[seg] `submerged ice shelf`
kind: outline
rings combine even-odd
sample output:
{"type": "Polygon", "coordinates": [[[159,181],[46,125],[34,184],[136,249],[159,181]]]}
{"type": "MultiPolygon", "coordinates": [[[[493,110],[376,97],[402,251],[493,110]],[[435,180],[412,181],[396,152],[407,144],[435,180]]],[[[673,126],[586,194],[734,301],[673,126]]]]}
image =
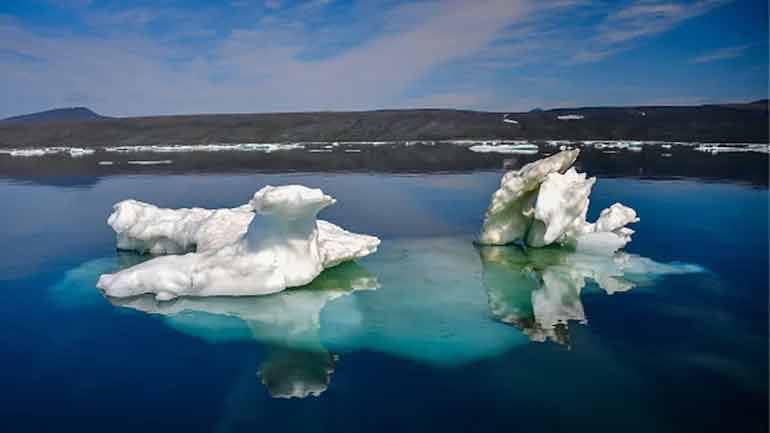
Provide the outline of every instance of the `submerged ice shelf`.
{"type": "Polygon", "coordinates": [[[119,272],[101,276],[97,284],[109,296],[124,298],[153,292],[158,300],[167,300],[182,296],[239,296],[268,294],[309,283],[325,269],[375,252],[380,242],[376,237],[351,233],[331,223],[316,219],[317,213],[336,201],[319,190],[296,185],[278,187],[268,186],[259,190],[248,204],[232,209],[164,209],[133,200],[126,200],[115,205],[108,222],[116,232],[118,248],[153,254],[188,254],[161,256],[119,272]]]}
{"type": "MultiPolygon", "coordinates": [[[[184,297],[165,303],[150,295],[122,298],[106,297],[112,304],[162,316],[165,325],[213,344],[234,341],[257,341],[268,346],[268,357],[259,367],[260,379],[275,397],[318,395],[329,383],[334,362],[332,355],[367,350],[438,366],[460,366],[493,357],[531,341],[565,342],[568,322],[587,323],[592,311],[585,311],[580,298],[600,293],[627,292],[633,288],[654,286],[654,282],[669,275],[702,272],[701,267],[679,263],[659,263],[644,257],[623,253],[607,256],[580,254],[558,247],[525,250],[516,246],[475,247],[464,237],[413,239],[392,239],[362,265],[351,262],[323,271],[311,284],[265,296],[237,297],[184,297]],[[274,361],[296,360],[287,369],[276,369],[274,361]]],[[[135,265],[147,257],[125,252],[117,258],[96,259],[68,272],[51,291],[59,302],[95,306],[106,301],[92,286],[100,274],[135,265]]]]}
{"type": "Polygon", "coordinates": [[[634,231],[625,225],[640,221],[634,210],[619,203],[614,204],[601,212],[599,219],[593,223],[587,223],[586,218],[591,190],[596,180],[576,171],[572,166],[578,157],[580,149],[562,151],[554,155],[530,163],[518,170],[509,171],[503,176],[500,187],[493,195],[485,216],[479,239],[479,244],[498,245],[521,242],[533,247],[543,247],[554,243],[575,248],[579,251],[608,254],[622,248],[629,242],[634,231]]]}

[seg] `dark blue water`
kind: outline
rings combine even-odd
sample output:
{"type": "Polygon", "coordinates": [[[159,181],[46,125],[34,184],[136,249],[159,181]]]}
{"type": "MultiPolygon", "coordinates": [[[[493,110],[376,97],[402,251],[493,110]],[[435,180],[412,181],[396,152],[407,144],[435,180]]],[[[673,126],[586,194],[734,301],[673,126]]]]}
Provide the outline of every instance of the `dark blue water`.
{"type": "Polygon", "coordinates": [[[632,262],[645,265],[612,280],[630,286],[609,296],[606,283],[583,277],[614,265],[553,252],[531,255],[508,249],[496,251],[475,248],[471,243],[501,172],[398,176],[364,174],[126,176],[106,177],[84,188],[0,182],[3,224],[0,230],[0,285],[5,299],[0,304],[0,416],[3,432],[268,431],[536,431],[642,431],[646,432],[767,431],[768,367],[768,190],[730,184],[600,178],[592,194],[591,216],[617,200],[635,208],[642,218],[628,251],[632,262]],[[116,255],[112,230],[104,223],[113,203],[129,197],[164,206],[230,207],[242,204],[261,186],[286,182],[321,187],[339,200],[321,216],[351,230],[379,235],[384,241],[378,254],[323,275],[310,287],[264,299],[182,300],[167,304],[142,298],[130,305],[106,299],[93,287],[96,277],[138,259],[116,255]],[[576,319],[549,327],[542,301],[558,317],[576,319]],[[533,273],[545,287],[529,287],[533,273]]]}

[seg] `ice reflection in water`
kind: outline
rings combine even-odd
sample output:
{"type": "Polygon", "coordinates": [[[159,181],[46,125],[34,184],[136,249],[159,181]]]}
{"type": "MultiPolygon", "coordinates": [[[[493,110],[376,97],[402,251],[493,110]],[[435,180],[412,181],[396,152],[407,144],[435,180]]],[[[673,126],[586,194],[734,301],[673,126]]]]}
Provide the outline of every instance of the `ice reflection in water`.
{"type": "Polygon", "coordinates": [[[231,339],[251,338],[268,343],[269,353],[258,372],[261,382],[266,386],[273,397],[282,398],[317,396],[327,389],[338,356],[329,352],[322,343],[319,336],[321,312],[328,302],[358,290],[372,290],[377,288],[377,280],[360,265],[350,262],[325,271],[309,285],[266,296],[244,297],[209,297],[193,298],[185,297],[169,302],[159,302],[149,295],[130,298],[108,298],[114,305],[131,308],[151,314],[163,314],[172,327],[210,341],[219,341],[231,339]],[[244,336],[242,324],[246,325],[249,331],[244,336]],[[240,322],[233,323],[234,318],[240,322]]]}
{"type": "Polygon", "coordinates": [[[478,248],[483,267],[483,280],[487,293],[491,312],[495,318],[518,328],[532,340],[537,342],[550,341],[569,346],[568,322],[576,321],[582,324],[588,323],[580,297],[587,284],[592,283],[608,294],[626,291],[664,275],[697,272],[701,271],[700,267],[684,264],[662,264],[647,258],[621,252],[610,256],[582,254],[558,247],[536,248],[522,248],[518,246],[484,246],[478,248]]]}

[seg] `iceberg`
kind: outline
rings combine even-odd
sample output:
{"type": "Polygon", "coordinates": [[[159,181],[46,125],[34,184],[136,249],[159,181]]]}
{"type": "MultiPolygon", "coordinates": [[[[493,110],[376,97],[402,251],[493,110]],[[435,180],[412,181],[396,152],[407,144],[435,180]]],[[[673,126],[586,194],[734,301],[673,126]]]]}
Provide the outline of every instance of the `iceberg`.
{"type": "Polygon", "coordinates": [[[133,200],[118,202],[107,222],[116,232],[118,249],[155,254],[182,254],[161,256],[113,274],[103,274],[96,284],[110,297],[128,297],[151,293],[159,300],[168,300],[183,296],[236,296],[261,295],[279,292],[287,288],[308,284],[327,268],[368,255],[376,251],[380,241],[374,236],[351,233],[331,223],[316,219],[318,212],[335,203],[335,199],[319,190],[297,185],[267,186],[259,190],[248,204],[232,209],[165,209],[133,200]]]}
{"type": "Polygon", "coordinates": [[[572,167],[579,154],[579,149],[571,149],[530,163],[518,170],[510,171],[503,176],[500,187],[492,196],[491,202],[486,212],[478,243],[484,245],[503,245],[521,241],[530,247],[542,247],[554,244],[572,247],[580,251],[602,254],[610,254],[622,248],[629,242],[634,231],[625,225],[640,221],[634,210],[619,203],[603,210],[598,220],[592,224],[586,221],[590,194],[596,178],[588,178],[585,173],[579,173],[572,167]]]}

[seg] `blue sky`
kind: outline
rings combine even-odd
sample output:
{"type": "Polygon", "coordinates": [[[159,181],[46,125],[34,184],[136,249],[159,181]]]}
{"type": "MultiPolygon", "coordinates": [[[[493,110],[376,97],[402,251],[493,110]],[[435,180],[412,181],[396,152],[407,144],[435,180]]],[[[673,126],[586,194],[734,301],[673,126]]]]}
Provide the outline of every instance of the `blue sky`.
{"type": "Polygon", "coordinates": [[[508,111],[569,106],[668,104],[693,104],[751,100],[768,97],[768,6],[766,0],[638,0],[614,1],[568,0],[427,0],[413,1],[383,0],[356,1],[342,0],[234,0],[226,1],[4,0],[0,4],[0,117],[64,106],[87,106],[106,115],[125,116],[188,113],[377,109],[382,108],[439,107],[508,111]]]}

